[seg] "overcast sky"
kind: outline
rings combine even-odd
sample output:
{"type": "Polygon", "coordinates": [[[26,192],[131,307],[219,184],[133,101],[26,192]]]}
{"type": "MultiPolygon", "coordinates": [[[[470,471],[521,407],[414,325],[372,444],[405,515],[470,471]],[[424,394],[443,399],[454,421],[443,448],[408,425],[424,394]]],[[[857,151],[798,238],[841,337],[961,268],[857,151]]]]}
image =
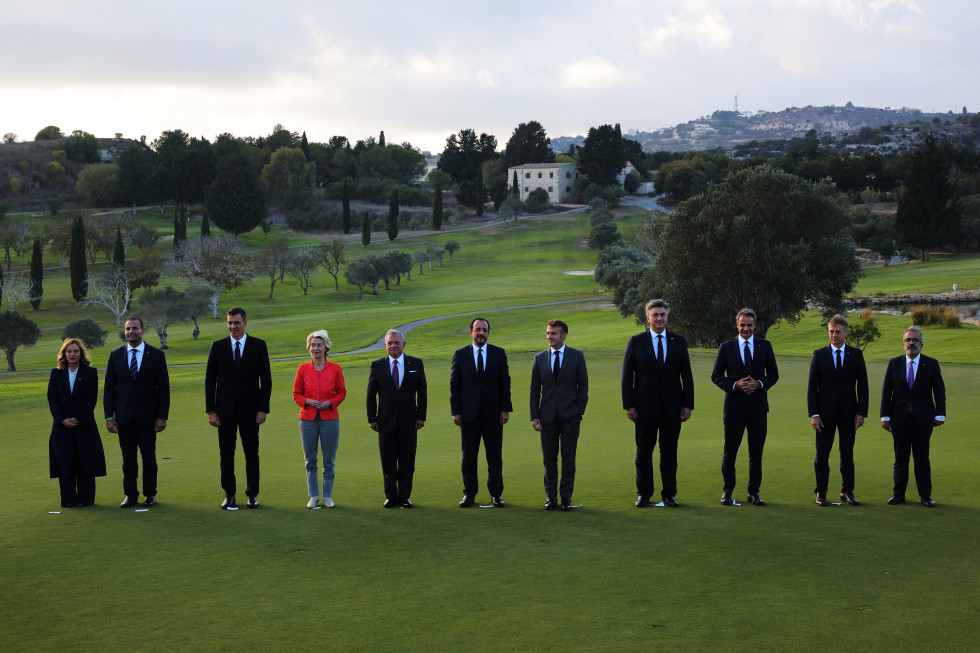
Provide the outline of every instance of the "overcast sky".
{"type": "Polygon", "coordinates": [[[973,0],[612,0],[441,1],[221,0],[105,1],[24,0],[5,2],[0,14],[0,133],[14,132],[27,141],[47,124],[97,135],[156,138],[163,130],[178,129],[211,139],[223,132],[252,136],[267,135],[277,122],[318,142],[340,134],[354,141],[384,132],[389,143],[406,141],[434,153],[442,151],[447,136],[465,127],[495,135],[502,148],[517,124],[537,119],[551,137],[585,134],[590,126],[619,122],[623,128],[650,131],[734,107],[736,94],[739,110],[780,110],[792,106],[844,104],[943,111],[980,110],[980,2],[973,0]]]}

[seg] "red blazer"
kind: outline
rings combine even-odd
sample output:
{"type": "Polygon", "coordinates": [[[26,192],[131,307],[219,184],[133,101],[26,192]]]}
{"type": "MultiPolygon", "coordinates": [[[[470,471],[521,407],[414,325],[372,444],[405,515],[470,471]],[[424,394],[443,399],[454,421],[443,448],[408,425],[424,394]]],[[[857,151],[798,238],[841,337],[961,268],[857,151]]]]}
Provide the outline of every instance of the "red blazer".
{"type": "Polygon", "coordinates": [[[293,386],[293,398],[295,403],[301,407],[299,419],[314,421],[317,412],[313,407],[305,404],[307,398],[320,401],[329,400],[333,406],[329,409],[321,409],[319,413],[322,420],[339,419],[338,405],[345,399],[347,393],[340,365],[329,361],[325,361],[325,367],[319,371],[315,370],[312,362],[303,363],[298,367],[293,386]]]}

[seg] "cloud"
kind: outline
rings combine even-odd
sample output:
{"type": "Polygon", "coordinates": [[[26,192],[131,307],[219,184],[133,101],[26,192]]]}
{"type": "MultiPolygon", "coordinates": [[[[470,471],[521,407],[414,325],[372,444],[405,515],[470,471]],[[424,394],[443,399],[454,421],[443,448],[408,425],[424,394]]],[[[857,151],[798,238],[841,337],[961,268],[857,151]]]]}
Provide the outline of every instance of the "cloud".
{"type": "Polygon", "coordinates": [[[592,56],[560,67],[559,74],[559,85],[562,89],[572,91],[590,90],[614,86],[624,81],[625,77],[610,60],[602,57],[592,56]]]}
{"type": "Polygon", "coordinates": [[[726,18],[718,11],[701,12],[696,6],[688,15],[675,14],[666,16],[664,25],[651,30],[641,29],[643,37],[642,48],[649,53],[657,55],[675,51],[685,43],[690,42],[701,50],[719,52],[726,50],[732,46],[733,34],[727,23],[726,18]]]}

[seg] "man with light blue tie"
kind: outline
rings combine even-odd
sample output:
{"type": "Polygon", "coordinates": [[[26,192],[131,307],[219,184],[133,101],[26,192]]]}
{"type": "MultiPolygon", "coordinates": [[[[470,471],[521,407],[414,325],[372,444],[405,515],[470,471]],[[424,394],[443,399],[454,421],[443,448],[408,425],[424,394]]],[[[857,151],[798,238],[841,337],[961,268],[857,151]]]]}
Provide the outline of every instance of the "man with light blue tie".
{"type": "Polygon", "coordinates": [[[931,497],[932,488],[929,455],[929,442],[933,428],[944,425],[946,409],[945,388],[938,360],[920,354],[925,339],[918,326],[911,326],[904,332],[903,341],[906,354],[889,360],[883,385],[880,414],[882,428],[892,433],[895,457],[893,468],[894,492],[887,504],[896,505],[905,502],[910,454],[914,459],[915,479],[921,505],[934,508],[935,504],[931,497]]]}

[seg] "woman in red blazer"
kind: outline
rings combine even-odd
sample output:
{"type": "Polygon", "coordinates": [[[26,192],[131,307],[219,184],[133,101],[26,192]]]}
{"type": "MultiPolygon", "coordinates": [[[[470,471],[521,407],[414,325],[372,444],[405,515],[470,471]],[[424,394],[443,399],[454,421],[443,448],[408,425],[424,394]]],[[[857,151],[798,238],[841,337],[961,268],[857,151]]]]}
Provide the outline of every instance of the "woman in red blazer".
{"type": "Polygon", "coordinates": [[[335,459],[339,441],[339,419],[338,406],[346,398],[346,389],[340,365],[325,360],[332,345],[326,330],[318,330],[307,336],[307,347],[312,360],[299,366],[293,385],[293,399],[301,408],[299,416],[300,431],[305,461],[309,499],[306,508],[315,509],[321,495],[318,488],[317,471],[317,454],[318,442],[322,453],[322,491],[323,503],[326,508],[334,507],[332,496],[335,473],[335,459]]]}

